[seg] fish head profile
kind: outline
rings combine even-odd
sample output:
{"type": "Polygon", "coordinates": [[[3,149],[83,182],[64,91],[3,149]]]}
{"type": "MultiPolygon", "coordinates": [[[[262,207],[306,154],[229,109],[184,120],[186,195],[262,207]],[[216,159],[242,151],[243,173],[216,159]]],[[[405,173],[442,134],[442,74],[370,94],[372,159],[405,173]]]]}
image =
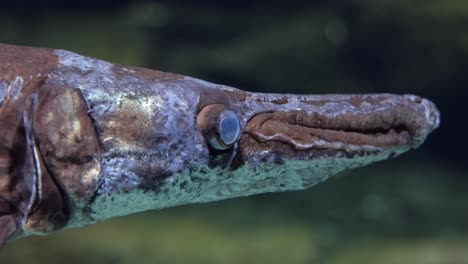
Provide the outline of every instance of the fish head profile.
{"type": "Polygon", "coordinates": [[[372,94],[364,95],[293,95],[249,93],[229,88],[219,90],[230,99],[215,105],[202,106],[198,114],[198,131],[204,135],[209,154],[209,163],[220,164],[219,169],[226,172],[213,187],[206,191],[196,201],[214,200],[260,193],[303,189],[314,185],[342,171],[367,165],[374,162],[395,157],[411,149],[420,146],[426,138],[439,124],[439,114],[433,103],[426,99],[411,95],[372,94]],[[228,122],[223,111],[232,111],[239,123],[239,130],[237,140],[221,150],[211,142],[213,137],[219,139],[224,132],[222,124],[228,122]],[[200,126],[200,120],[209,119],[208,125],[219,134],[205,132],[204,126],[200,126]]]}
{"type": "Polygon", "coordinates": [[[304,189],[314,185],[340,172],[397,156],[422,144],[426,138],[439,124],[439,112],[430,100],[412,95],[375,94],[325,95],[301,95],[254,93],[185,76],[140,68],[118,65],[66,51],[0,45],[0,59],[10,62],[0,64],[0,160],[0,243],[33,234],[46,234],[65,227],[80,227],[114,217],[147,210],[158,209],[193,203],[207,202],[262,193],[304,189]]]}
{"type": "Polygon", "coordinates": [[[439,114],[434,104],[428,100],[412,95],[373,94],[363,95],[297,95],[253,93],[222,85],[214,84],[190,77],[182,77],[152,84],[144,100],[127,97],[118,103],[121,110],[113,110],[106,113],[122,113],[118,118],[102,118],[108,114],[90,113],[95,120],[126,120],[119,123],[122,128],[112,130],[107,137],[106,128],[113,127],[104,122],[96,122],[104,147],[102,163],[103,175],[118,174],[113,177],[106,177],[99,190],[104,195],[98,195],[94,201],[96,218],[100,218],[150,209],[168,207],[191,203],[207,202],[262,193],[304,189],[322,181],[342,171],[363,166],[378,161],[398,156],[412,148],[418,147],[439,124],[439,114]],[[120,206],[115,203],[106,202],[107,198],[127,204],[129,200],[136,199],[133,207],[120,206]],[[154,199],[145,200],[149,192],[154,199]],[[132,117],[140,122],[132,122],[132,117]],[[140,192],[142,198],[134,193],[140,192]]]}

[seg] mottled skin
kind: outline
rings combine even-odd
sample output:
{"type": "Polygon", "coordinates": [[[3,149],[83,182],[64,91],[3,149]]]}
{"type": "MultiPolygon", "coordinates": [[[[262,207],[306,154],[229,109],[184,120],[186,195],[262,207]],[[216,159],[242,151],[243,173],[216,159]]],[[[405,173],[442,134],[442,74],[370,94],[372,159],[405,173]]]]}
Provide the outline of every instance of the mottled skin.
{"type": "Polygon", "coordinates": [[[116,65],[66,51],[0,45],[0,245],[9,240],[33,234],[46,234],[65,227],[83,226],[117,216],[147,210],[199,202],[206,202],[266,192],[304,189],[344,170],[359,167],[395,156],[420,145],[439,124],[439,113],[430,101],[411,95],[374,94],[368,95],[288,95],[252,93],[179,75],[139,68],[116,65]],[[223,146],[224,150],[210,148],[209,139],[216,136],[217,112],[227,109],[237,114],[242,132],[234,144],[223,146]]]}

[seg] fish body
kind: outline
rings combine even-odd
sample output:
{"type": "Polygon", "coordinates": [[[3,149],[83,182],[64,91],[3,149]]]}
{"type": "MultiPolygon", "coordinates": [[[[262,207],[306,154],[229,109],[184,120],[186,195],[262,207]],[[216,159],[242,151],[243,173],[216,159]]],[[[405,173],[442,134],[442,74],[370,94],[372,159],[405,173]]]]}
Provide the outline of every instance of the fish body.
{"type": "Polygon", "coordinates": [[[397,156],[422,144],[426,138],[439,124],[439,112],[432,102],[419,96],[386,94],[312,95],[272,94],[254,93],[181,75],[116,64],[76,54],[70,51],[0,45],[0,245],[9,240],[35,234],[44,235],[63,228],[84,226],[115,217],[137,212],[263,193],[305,189],[338,173],[397,156]]]}

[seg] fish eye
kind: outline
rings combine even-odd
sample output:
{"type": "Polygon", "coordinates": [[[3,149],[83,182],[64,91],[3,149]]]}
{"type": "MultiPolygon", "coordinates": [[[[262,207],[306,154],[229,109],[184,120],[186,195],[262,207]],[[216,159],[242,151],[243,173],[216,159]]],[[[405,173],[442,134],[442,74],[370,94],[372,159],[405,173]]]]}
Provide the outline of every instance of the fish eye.
{"type": "Polygon", "coordinates": [[[218,127],[217,130],[219,136],[225,145],[232,145],[237,139],[239,135],[240,131],[240,124],[236,114],[233,111],[229,110],[225,110],[220,114],[218,127]]]}
{"type": "Polygon", "coordinates": [[[218,150],[225,150],[231,148],[232,146],[238,139],[240,134],[240,123],[236,114],[224,105],[220,104],[212,104],[214,105],[209,105],[202,109],[197,117],[197,124],[211,148],[218,150]]]}

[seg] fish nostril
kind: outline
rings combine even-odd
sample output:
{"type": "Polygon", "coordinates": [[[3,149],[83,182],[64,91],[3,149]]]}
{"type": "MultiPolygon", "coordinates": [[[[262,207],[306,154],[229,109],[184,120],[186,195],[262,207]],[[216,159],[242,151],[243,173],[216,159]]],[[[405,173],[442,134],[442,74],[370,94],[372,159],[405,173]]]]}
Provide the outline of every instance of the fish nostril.
{"type": "Polygon", "coordinates": [[[420,104],[424,102],[424,99],[418,96],[414,95],[406,95],[405,97],[412,101],[413,103],[420,104]]]}

